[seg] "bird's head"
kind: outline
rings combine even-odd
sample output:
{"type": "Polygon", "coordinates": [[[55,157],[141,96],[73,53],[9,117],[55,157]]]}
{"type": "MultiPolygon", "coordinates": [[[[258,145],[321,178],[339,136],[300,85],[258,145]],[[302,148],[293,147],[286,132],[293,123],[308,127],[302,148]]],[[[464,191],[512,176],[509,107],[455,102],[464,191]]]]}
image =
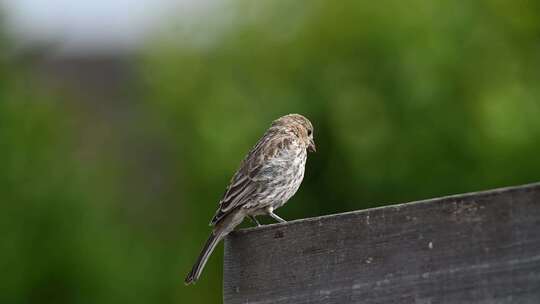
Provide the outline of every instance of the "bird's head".
{"type": "Polygon", "coordinates": [[[310,152],[316,152],[316,146],[314,140],[314,130],[313,126],[309,120],[305,117],[299,114],[289,114],[279,118],[272,123],[272,127],[282,127],[294,133],[305,145],[306,149],[310,152]]]}

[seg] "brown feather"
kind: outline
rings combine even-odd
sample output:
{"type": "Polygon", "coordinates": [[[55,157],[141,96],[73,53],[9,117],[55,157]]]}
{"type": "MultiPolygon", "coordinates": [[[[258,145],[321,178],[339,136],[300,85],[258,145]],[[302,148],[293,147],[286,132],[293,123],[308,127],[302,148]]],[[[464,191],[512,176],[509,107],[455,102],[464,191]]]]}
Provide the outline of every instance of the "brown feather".
{"type": "Polygon", "coordinates": [[[194,283],[198,278],[207,260],[219,241],[243,221],[245,216],[254,216],[262,214],[270,215],[281,221],[283,221],[272,212],[287,202],[297,191],[302,181],[304,174],[304,169],[308,151],[314,151],[313,128],[308,119],[298,114],[289,114],[274,121],[270,127],[242,161],[239,168],[232,178],[219,203],[219,207],[210,223],[214,228],[212,234],[186,279],[186,284],[194,283]]]}

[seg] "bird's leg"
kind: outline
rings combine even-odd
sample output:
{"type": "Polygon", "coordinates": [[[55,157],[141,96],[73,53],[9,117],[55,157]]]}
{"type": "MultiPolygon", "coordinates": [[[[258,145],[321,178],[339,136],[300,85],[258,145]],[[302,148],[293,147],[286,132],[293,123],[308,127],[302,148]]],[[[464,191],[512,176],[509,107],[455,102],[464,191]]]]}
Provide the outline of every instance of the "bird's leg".
{"type": "Polygon", "coordinates": [[[287,221],[275,214],[276,213],[270,212],[269,215],[277,221],[281,223],[286,223],[287,221]]]}
{"type": "Polygon", "coordinates": [[[281,223],[286,223],[287,221],[283,219],[274,213],[272,212],[274,211],[270,211],[269,214],[272,218],[281,223]]]}
{"type": "Polygon", "coordinates": [[[256,216],[250,215],[249,217],[252,222],[254,222],[257,226],[257,227],[261,226],[261,225],[257,219],[256,220],[256,216]]]}
{"type": "Polygon", "coordinates": [[[274,208],[270,206],[271,207],[267,207],[266,210],[267,214],[277,221],[281,223],[285,223],[288,222],[277,215],[273,212],[274,208]]]}

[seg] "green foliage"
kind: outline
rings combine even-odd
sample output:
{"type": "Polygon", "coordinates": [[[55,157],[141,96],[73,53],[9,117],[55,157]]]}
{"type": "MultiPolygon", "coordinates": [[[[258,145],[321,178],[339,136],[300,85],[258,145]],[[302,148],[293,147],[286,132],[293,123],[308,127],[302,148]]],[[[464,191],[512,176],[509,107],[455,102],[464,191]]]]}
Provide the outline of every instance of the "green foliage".
{"type": "MultiPolygon", "coordinates": [[[[277,213],[289,219],[360,209],[392,202],[400,202],[535,181],[539,179],[540,105],[540,46],[535,38],[540,32],[539,11],[531,1],[505,5],[499,1],[462,2],[388,1],[370,3],[354,1],[312,1],[308,2],[274,1],[258,2],[241,1],[223,9],[217,18],[205,18],[188,34],[175,31],[165,39],[167,44],[156,43],[142,70],[151,89],[148,99],[165,129],[176,136],[170,143],[177,149],[182,168],[178,173],[189,185],[185,190],[183,204],[189,205],[189,213],[194,217],[180,224],[202,243],[206,233],[204,224],[212,214],[222,190],[244,154],[274,118],[295,111],[307,115],[315,125],[319,151],[309,158],[305,183],[291,203],[277,213]]],[[[215,264],[211,264],[204,275],[198,292],[210,284],[218,284],[215,264]]],[[[189,244],[186,248],[194,258],[198,251],[189,244]]]]}
{"type": "MultiPolygon", "coordinates": [[[[189,164],[185,174],[196,187],[221,186],[244,153],[274,117],[291,112],[304,113],[315,122],[320,150],[308,164],[308,182],[301,194],[310,204],[310,214],[348,210],[391,201],[401,201],[502,185],[534,181],[540,163],[534,158],[540,133],[540,109],[538,88],[540,53],[535,36],[540,30],[533,2],[509,5],[494,1],[467,3],[416,1],[411,2],[387,1],[370,4],[354,1],[339,2],[317,1],[309,5],[282,1],[261,2],[244,2],[223,11],[223,17],[208,25],[208,18],[189,35],[177,35],[178,47],[158,44],[145,66],[144,73],[153,89],[150,100],[179,139],[175,143],[189,164]]],[[[207,201],[210,190],[200,194],[195,187],[192,195],[207,201]]]]}
{"type": "Polygon", "coordinates": [[[178,286],[162,284],[162,271],[170,266],[158,262],[165,246],[133,230],[119,214],[121,209],[118,200],[121,196],[119,166],[112,165],[115,156],[104,154],[114,152],[98,147],[89,151],[81,151],[89,137],[81,137],[81,124],[74,115],[76,111],[64,100],[40,86],[23,66],[2,60],[0,66],[0,232],[2,236],[0,243],[0,303],[116,303],[120,302],[147,303],[154,301],[172,302],[173,292],[170,288],[178,286]]]}
{"type": "Polygon", "coordinates": [[[134,105],[138,115],[125,133],[81,113],[70,103],[40,89],[26,72],[4,61],[0,63],[0,230],[1,303],[152,303],[215,303],[221,300],[221,254],[218,249],[196,286],[184,287],[182,282],[211,228],[207,226],[226,184],[247,151],[257,141],[272,120],[286,113],[303,113],[314,122],[318,152],[309,156],[305,181],[298,194],[278,214],[287,219],[301,218],[539,180],[540,104],[540,20],[538,4],[526,1],[503,2],[494,0],[470,2],[390,1],[372,2],[344,1],[232,1],[190,27],[184,26],[157,40],[140,58],[138,73],[142,86],[133,89],[143,101],[134,105]],[[132,143],[132,150],[121,149],[123,143],[132,143]]]}

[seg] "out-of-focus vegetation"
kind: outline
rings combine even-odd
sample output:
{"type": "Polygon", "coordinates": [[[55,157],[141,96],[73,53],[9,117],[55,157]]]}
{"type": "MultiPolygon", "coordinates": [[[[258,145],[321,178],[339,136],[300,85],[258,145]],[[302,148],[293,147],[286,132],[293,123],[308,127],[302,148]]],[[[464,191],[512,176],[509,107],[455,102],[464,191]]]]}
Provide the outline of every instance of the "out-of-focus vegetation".
{"type": "Polygon", "coordinates": [[[137,111],[127,132],[96,125],[97,135],[105,137],[88,151],[79,151],[88,139],[80,136],[79,112],[75,117],[69,101],[57,102],[55,96],[40,93],[18,69],[8,64],[0,65],[0,184],[2,243],[0,252],[2,275],[0,303],[104,303],[108,302],[215,303],[221,300],[221,254],[216,251],[197,286],[184,287],[182,281],[210,230],[207,224],[228,181],[244,155],[273,119],[293,111],[307,115],[315,126],[318,152],[309,157],[304,184],[297,195],[278,214],[289,219],[360,209],[380,205],[536,181],[540,180],[540,6],[534,1],[488,1],[469,2],[387,1],[372,3],[353,1],[234,1],[193,27],[175,30],[150,44],[138,64],[137,102],[132,105],[137,111]],[[124,141],[139,143],[135,152],[119,148],[124,141]],[[160,184],[156,193],[143,190],[150,183],[160,184]]]}

